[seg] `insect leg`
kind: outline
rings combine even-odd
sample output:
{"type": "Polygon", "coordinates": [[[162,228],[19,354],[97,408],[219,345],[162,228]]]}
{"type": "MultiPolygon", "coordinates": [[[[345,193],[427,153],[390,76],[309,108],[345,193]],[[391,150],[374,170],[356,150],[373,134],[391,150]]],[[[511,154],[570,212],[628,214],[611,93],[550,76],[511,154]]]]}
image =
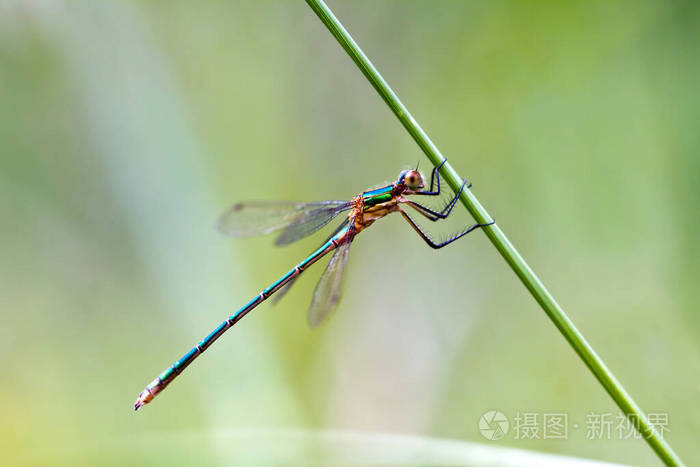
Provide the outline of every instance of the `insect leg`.
{"type": "Polygon", "coordinates": [[[495,223],[495,221],[484,224],[475,224],[464,231],[456,235],[445,241],[437,243],[432,240],[413,220],[404,210],[400,209],[401,214],[419,235],[432,249],[437,249],[444,247],[480,227],[484,227],[495,223]]]}
{"type": "Polygon", "coordinates": [[[427,217],[431,220],[435,221],[439,219],[444,219],[448,217],[452,209],[456,203],[464,188],[466,184],[465,180],[460,188],[460,189],[453,198],[454,199],[450,200],[440,212],[435,211],[427,207],[415,202],[407,200],[406,202],[412,207],[427,217]],[[430,216],[426,215],[430,213],[430,216]]]}

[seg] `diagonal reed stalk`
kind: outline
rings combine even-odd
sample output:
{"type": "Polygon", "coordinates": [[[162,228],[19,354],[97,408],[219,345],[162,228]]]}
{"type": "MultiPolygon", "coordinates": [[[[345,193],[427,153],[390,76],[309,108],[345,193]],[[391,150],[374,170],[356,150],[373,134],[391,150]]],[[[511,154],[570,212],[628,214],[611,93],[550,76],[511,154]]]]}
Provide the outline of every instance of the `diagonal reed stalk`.
{"type": "MultiPolygon", "coordinates": [[[[668,465],[683,465],[681,460],[666,441],[662,438],[641,409],[627,392],[564,312],[560,306],[511,243],[497,224],[482,228],[487,236],[565,338],[620,408],[663,462],[668,465]]],[[[423,151],[434,166],[441,164],[446,159],[417,122],[333,13],[322,0],[305,0],[355,63],[423,151]]],[[[492,221],[491,217],[469,189],[464,189],[460,197],[462,203],[478,223],[487,223],[492,221]]],[[[447,161],[440,170],[441,174],[452,189],[457,191],[462,183],[462,179],[447,161]]]]}

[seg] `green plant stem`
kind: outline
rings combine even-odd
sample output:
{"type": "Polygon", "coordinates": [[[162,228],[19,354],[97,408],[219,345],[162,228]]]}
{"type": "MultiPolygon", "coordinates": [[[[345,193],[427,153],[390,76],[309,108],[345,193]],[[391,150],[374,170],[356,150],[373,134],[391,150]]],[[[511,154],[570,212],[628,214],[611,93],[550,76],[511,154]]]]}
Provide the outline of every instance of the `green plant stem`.
{"type": "MultiPolygon", "coordinates": [[[[623,412],[666,465],[682,465],[682,462],[670,446],[659,434],[642,411],[564,312],[560,306],[511,243],[497,224],[482,229],[487,236],[555,325],[623,412]]],[[[441,164],[445,158],[390,87],[333,13],[322,0],[305,0],[348,54],[420,147],[434,166],[441,164]]],[[[460,197],[461,201],[477,222],[482,223],[492,222],[492,218],[469,189],[464,189],[460,197]]],[[[440,171],[445,180],[454,191],[458,190],[463,180],[447,161],[440,171]]]]}

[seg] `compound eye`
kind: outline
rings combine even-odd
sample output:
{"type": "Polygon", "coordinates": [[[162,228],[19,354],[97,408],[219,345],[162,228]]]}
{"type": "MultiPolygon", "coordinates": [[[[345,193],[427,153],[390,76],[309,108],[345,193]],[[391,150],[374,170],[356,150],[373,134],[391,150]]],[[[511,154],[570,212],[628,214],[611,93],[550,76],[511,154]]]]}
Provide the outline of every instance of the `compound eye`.
{"type": "Polygon", "coordinates": [[[420,173],[416,170],[411,170],[406,173],[405,178],[405,182],[407,187],[412,190],[417,190],[423,187],[423,179],[420,173]]]}

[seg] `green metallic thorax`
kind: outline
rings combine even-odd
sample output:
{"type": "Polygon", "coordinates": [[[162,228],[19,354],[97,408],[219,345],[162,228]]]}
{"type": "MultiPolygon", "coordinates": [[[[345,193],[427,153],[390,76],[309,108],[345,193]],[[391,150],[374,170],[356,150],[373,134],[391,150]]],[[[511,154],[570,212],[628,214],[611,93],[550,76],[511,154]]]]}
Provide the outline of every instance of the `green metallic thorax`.
{"type": "Polygon", "coordinates": [[[390,201],[393,197],[392,193],[393,185],[388,185],[388,186],[369,191],[363,193],[364,211],[378,204],[390,201]]]}

